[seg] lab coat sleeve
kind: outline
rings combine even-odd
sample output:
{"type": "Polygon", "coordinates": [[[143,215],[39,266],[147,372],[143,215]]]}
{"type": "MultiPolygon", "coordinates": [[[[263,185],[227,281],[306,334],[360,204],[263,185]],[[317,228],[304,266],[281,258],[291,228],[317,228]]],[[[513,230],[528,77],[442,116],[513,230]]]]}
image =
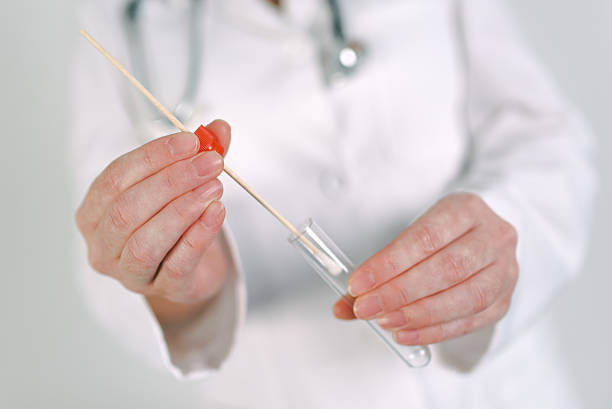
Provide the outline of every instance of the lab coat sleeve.
{"type": "MultiPolygon", "coordinates": [[[[88,265],[85,246],[81,237],[76,238],[77,278],[86,303],[100,323],[137,355],[158,367],[166,367],[178,377],[195,377],[219,368],[230,352],[245,314],[245,290],[236,247],[233,242],[229,229],[224,226],[222,233],[224,247],[232,260],[228,279],[221,292],[198,317],[180,327],[162,328],[143,296],[130,292],[114,279],[98,274],[88,265]]],[[[127,83],[102,56],[84,41],[80,39],[76,56],[74,98],[75,123],[72,132],[71,155],[74,167],[75,205],[85,196],[88,187],[94,179],[112,160],[142,143],[131,123],[120,94],[127,83]]],[[[86,3],[81,10],[83,24],[93,35],[97,37],[122,61],[126,61],[120,39],[120,29],[113,21],[120,21],[118,15],[109,17],[109,13],[116,13],[116,9],[104,4],[99,6],[86,3]]]]}
{"type": "Polygon", "coordinates": [[[500,216],[514,226],[518,233],[518,259],[520,274],[509,312],[496,326],[442,345],[442,349],[464,348],[471,343],[483,347],[481,353],[464,354],[457,357],[459,366],[470,367],[482,358],[485,351],[494,356],[506,347],[535,321],[559,290],[579,272],[585,253],[593,199],[596,188],[596,179],[591,157],[592,137],[582,118],[563,97],[523,42],[512,23],[508,12],[501,0],[464,0],[459,2],[460,39],[465,62],[466,86],[465,122],[472,142],[469,164],[463,176],[452,190],[477,193],[500,216]],[[483,336],[490,339],[481,343],[483,336]]]}

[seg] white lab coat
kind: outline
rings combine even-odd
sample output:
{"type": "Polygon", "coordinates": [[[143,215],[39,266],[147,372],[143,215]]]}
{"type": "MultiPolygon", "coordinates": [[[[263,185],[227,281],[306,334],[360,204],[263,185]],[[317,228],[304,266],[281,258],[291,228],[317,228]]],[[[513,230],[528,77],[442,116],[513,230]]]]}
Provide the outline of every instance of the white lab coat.
{"type": "MultiPolygon", "coordinates": [[[[287,243],[284,229],[228,178],[223,178],[228,214],[224,232],[234,258],[234,270],[218,300],[187,329],[162,331],[142,297],[127,291],[112,280],[94,273],[86,264],[84,247],[79,249],[79,275],[88,302],[104,324],[137,353],[172,370],[179,378],[208,374],[206,398],[243,408],[375,408],[390,407],[423,408],[568,408],[577,406],[555,339],[547,324],[537,319],[552,298],[578,272],[584,254],[588,220],[595,183],[590,157],[591,137],[582,120],[562,96],[522,42],[499,0],[353,0],[340,2],[348,37],[361,40],[367,50],[367,60],[344,84],[325,86],[318,59],[318,40],[311,27],[324,21],[318,0],[288,0],[284,18],[260,0],[208,0],[203,17],[203,63],[196,115],[189,127],[220,117],[231,122],[234,136],[226,162],[292,221],[313,217],[358,264],[391,240],[432,203],[450,191],[472,191],[482,196],[492,209],[518,229],[520,277],[509,313],[497,325],[434,347],[432,365],[422,370],[408,370],[360,323],[341,323],[331,316],[331,306],[335,298],[287,243]],[[247,289],[249,294],[249,316],[245,321],[247,289]]],[[[79,45],[76,96],[78,115],[74,143],[79,197],[108,162],[118,155],[164,133],[142,131],[126,81],[84,41],[79,45]]],[[[180,3],[173,8],[162,2],[149,2],[142,15],[154,93],[171,106],[183,91],[188,43],[180,3]]],[[[122,1],[88,2],[83,8],[82,23],[116,56],[130,66],[121,24],[122,1]]]]}

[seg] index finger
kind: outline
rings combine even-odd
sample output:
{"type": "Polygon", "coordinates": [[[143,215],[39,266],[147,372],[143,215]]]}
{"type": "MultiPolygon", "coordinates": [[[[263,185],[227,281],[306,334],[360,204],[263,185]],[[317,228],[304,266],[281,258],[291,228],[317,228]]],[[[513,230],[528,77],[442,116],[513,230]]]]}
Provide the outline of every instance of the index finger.
{"type": "MultiPolygon", "coordinates": [[[[121,156],[111,163],[103,173],[106,177],[100,177],[94,182],[95,186],[112,195],[123,192],[128,188],[174,163],[197,154],[200,146],[198,137],[193,133],[181,132],[156,139],[136,149],[121,156]]],[[[212,132],[227,152],[230,140],[231,131],[228,123],[221,120],[216,120],[205,127],[212,132]]]]}
{"type": "MultiPolygon", "coordinates": [[[[198,152],[200,146],[198,137],[194,133],[181,132],[156,139],[119,157],[110,164],[106,168],[93,183],[81,207],[87,209],[89,215],[88,220],[94,223],[100,218],[108,204],[120,194],[132,186],[174,163],[192,156],[198,152]]],[[[229,146],[231,130],[228,124],[221,120],[216,120],[205,127],[217,137],[219,142],[224,148],[226,152],[229,146]]]]}
{"type": "MultiPolygon", "coordinates": [[[[470,231],[476,224],[477,220],[470,206],[452,206],[447,197],[437,203],[396,238],[380,251],[371,257],[354,271],[349,281],[348,287],[350,295],[357,297],[383,284],[436,253],[458,238],[470,231]]],[[[468,195],[465,200],[470,200],[468,195]]]]}

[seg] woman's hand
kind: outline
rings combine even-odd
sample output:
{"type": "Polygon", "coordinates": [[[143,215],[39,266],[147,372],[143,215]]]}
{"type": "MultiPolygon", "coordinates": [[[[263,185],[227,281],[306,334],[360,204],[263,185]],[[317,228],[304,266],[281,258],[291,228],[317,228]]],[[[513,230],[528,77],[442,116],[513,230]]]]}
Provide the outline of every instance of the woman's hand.
{"type": "Polygon", "coordinates": [[[403,345],[422,345],[435,343],[464,335],[500,320],[508,310],[518,276],[518,266],[516,258],[517,233],[513,227],[494,213],[478,196],[471,194],[453,194],[442,199],[393,241],[355,270],[349,282],[349,292],[355,299],[353,307],[344,299],[337,302],[334,308],[335,316],[344,319],[376,319],[383,328],[393,331],[396,342],[403,345]]]}
{"type": "MultiPolygon", "coordinates": [[[[224,206],[219,202],[223,189],[218,177],[223,168],[223,158],[214,151],[197,154],[199,147],[198,137],[190,133],[179,133],[157,139],[116,159],[93,182],[76,216],[77,224],[87,244],[89,262],[95,270],[118,280],[128,289],[146,296],[160,319],[185,318],[220,291],[226,277],[227,264],[222,246],[215,240],[225,217],[224,206]]],[[[216,121],[207,126],[227,150],[230,140],[230,128],[224,121],[216,121]]]]}

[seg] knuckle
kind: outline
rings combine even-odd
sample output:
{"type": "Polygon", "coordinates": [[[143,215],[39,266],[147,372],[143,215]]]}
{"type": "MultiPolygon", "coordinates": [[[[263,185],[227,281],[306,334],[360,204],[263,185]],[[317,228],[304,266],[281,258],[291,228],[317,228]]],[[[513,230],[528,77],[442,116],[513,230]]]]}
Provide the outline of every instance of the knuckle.
{"type": "Polygon", "coordinates": [[[470,208],[475,210],[479,210],[483,207],[484,203],[484,202],[481,197],[475,194],[471,193],[464,193],[463,195],[463,199],[466,205],[470,208]]]}
{"type": "Polygon", "coordinates": [[[185,200],[174,200],[168,205],[170,210],[181,220],[186,220],[192,215],[190,209],[185,200]]]}
{"type": "Polygon", "coordinates": [[[171,261],[169,260],[164,263],[163,270],[164,274],[171,280],[180,280],[184,278],[186,276],[185,269],[181,268],[171,261]]]}
{"type": "Polygon", "coordinates": [[[503,220],[498,227],[498,236],[503,243],[507,243],[516,246],[518,239],[518,233],[515,227],[511,224],[503,220]]]}
{"type": "Polygon", "coordinates": [[[383,270],[387,272],[388,277],[393,277],[398,275],[403,272],[403,269],[398,256],[398,252],[394,251],[387,251],[382,253],[382,258],[383,270]]]}
{"type": "Polygon", "coordinates": [[[133,280],[131,274],[128,279],[125,272],[120,272],[117,279],[123,287],[131,292],[144,295],[153,295],[153,292],[146,286],[144,286],[133,280]]]}
{"type": "Polygon", "coordinates": [[[489,303],[489,297],[486,290],[482,287],[484,286],[474,283],[469,286],[470,297],[472,301],[472,313],[478,313],[484,311],[488,307],[489,303]]]}
{"type": "Polygon", "coordinates": [[[466,222],[471,225],[479,224],[479,221],[486,212],[487,207],[482,199],[477,195],[470,193],[464,193],[461,197],[461,205],[456,210],[456,219],[466,222]]]}
{"type": "Polygon", "coordinates": [[[132,236],[128,241],[126,245],[126,249],[128,256],[128,263],[135,266],[139,270],[149,270],[157,268],[159,261],[153,251],[147,243],[136,236],[132,236]]]}
{"type": "Polygon", "coordinates": [[[116,160],[110,164],[107,167],[100,176],[100,181],[102,189],[112,195],[120,194],[122,190],[122,186],[121,177],[116,160]]]}
{"type": "Polygon", "coordinates": [[[155,155],[154,152],[155,144],[152,144],[148,143],[150,144],[145,144],[143,147],[143,162],[147,171],[152,172],[156,170],[157,168],[154,159],[155,155]]]}
{"type": "Polygon", "coordinates": [[[443,280],[448,284],[453,284],[461,282],[469,275],[471,262],[469,256],[449,253],[441,254],[442,260],[441,262],[442,266],[442,272],[443,280]]]}
{"type": "Polygon", "coordinates": [[[128,229],[130,225],[130,218],[129,213],[126,208],[125,199],[121,196],[116,200],[114,201],[109,210],[108,217],[111,227],[116,230],[123,231],[128,229]]]}
{"type": "Polygon", "coordinates": [[[427,343],[436,343],[444,341],[446,338],[446,332],[443,324],[439,324],[429,327],[427,343]]]}
{"type": "Polygon", "coordinates": [[[430,326],[435,324],[438,320],[434,313],[432,309],[424,306],[421,313],[424,321],[424,325],[422,326],[430,326]]]}
{"type": "Polygon", "coordinates": [[[169,191],[174,191],[178,185],[178,181],[175,173],[168,169],[164,171],[164,178],[163,176],[164,187],[169,191]]]}
{"type": "Polygon", "coordinates": [[[77,210],[75,214],[75,221],[78,228],[81,233],[84,233],[87,229],[89,224],[88,218],[85,211],[81,205],[77,210]]]}
{"type": "Polygon", "coordinates": [[[513,260],[510,264],[508,268],[508,273],[510,280],[515,284],[518,280],[519,276],[519,272],[520,270],[518,264],[516,260],[513,260]]]}
{"type": "Polygon", "coordinates": [[[184,183],[185,177],[187,173],[179,170],[175,167],[171,167],[165,170],[164,169],[164,174],[163,181],[164,187],[167,191],[174,192],[180,190],[184,183]]]}
{"type": "Polygon", "coordinates": [[[89,265],[96,271],[100,273],[105,274],[105,270],[106,264],[101,256],[100,252],[93,248],[89,248],[87,255],[89,265]]]}
{"type": "Polygon", "coordinates": [[[417,228],[415,233],[417,241],[422,252],[426,254],[430,254],[434,252],[442,246],[442,241],[441,237],[439,233],[436,229],[431,226],[424,225],[417,228]]]}
{"type": "Polygon", "coordinates": [[[511,294],[503,299],[499,302],[497,308],[495,309],[494,318],[497,320],[501,320],[508,312],[510,308],[511,304],[511,294]]]}
{"type": "Polygon", "coordinates": [[[462,321],[457,330],[455,337],[462,336],[463,336],[472,332],[477,329],[476,326],[476,321],[471,317],[470,317],[463,320],[462,321]]]}
{"type": "Polygon", "coordinates": [[[444,198],[439,202],[449,205],[460,205],[460,209],[465,209],[469,212],[477,210],[481,207],[484,202],[479,196],[473,193],[467,192],[462,192],[460,193],[452,194],[444,198]]]}
{"type": "Polygon", "coordinates": [[[407,322],[412,322],[422,327],[427,327],[433,325],[435,322],[435,318],[432,309],[426,305],[417,303],[411,311],[405,311],[404,313],[407,322]]]}
{"type": "Polygon", "coordinates": [[[396,282],[392,282],[390,285],[390,291],[391,297],[382,295],[384,306],[388,309],[398,308],[402,306],[408,305],[414,301],[411,296],[407,287],[396,282]]]}
{"type": "Polygon", "coordinates": [[[183,238],[183,242],[189,251],[196,251],[200,248],[202,247],[194,237],[189,237],[187,236],[183,238]]]}
{"type": "Polygon", "coordinates": [[[422,340],[422,335],[420,331],[411,331],[411,335],[410,340],[403,339],[399,334],[403,331],[399,330],[401,331],[394,331],[393,333],[393,337],[396,343],[400,345],[417,345],[421,344],[422,340]]]}

